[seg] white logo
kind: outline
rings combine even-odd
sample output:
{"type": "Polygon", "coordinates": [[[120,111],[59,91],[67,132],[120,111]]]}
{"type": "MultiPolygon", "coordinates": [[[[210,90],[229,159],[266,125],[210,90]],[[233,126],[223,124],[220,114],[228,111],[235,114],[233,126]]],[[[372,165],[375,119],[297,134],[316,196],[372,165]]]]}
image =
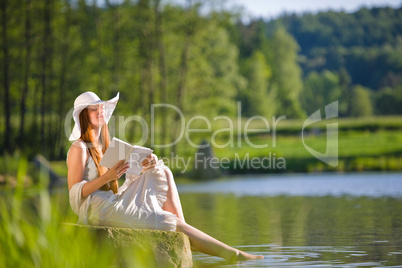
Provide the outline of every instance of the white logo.
{"type": "MultiPolygon", "coordinates": [[[[307,119],[303,124],[302,133],[302,139],[304,147],[314,156],[318,159],[334,167],[338,166],[338,123],[333,123],[327,124],[327,134],[326,151],[324,154],[314,150],[304,143],[304,131],[305,127],[322,120],[320,110],[318,110],[312,114],[307,119]]],[[[327,119],[338,117],[338,101],[337,101],[325,106],[325,110],[326,118],[327,119]]]]}

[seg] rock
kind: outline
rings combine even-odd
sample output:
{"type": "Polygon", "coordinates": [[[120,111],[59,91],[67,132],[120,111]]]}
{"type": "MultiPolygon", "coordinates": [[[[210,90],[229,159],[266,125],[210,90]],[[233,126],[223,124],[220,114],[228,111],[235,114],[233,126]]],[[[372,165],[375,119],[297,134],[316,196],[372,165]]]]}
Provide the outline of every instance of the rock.
{"type": "Polygon", "coordinates": [[[193,267],[192,255],[189,238],[184,233],[178,232],[172,232],[156,230],[151,230],[124,228],[119,228],[100,226],[81,225],[75,224],[68,224],[82,228],[87,228],[92,231],[96,232],[97,236],[117,248],[133,249],[133,258],[140,256],[147,259],[151,263],[155,263],[157,267],[193,267]]]}

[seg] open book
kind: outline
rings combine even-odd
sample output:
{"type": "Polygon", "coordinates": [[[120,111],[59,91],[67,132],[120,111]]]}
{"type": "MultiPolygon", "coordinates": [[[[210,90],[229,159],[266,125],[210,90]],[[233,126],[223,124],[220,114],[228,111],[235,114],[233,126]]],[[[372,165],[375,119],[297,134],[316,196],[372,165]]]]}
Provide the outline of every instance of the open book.
{"type": "Polygon", "coordinates": [[[126,160],[126,162],[129,162],[129,168],[126,173],[131,174],[139,175],[142,170],[141,162],[147,157],[152,154],[153,150],[145,147],[134,145],[129,144],[119,139],[114,137],[110,143],[104,155],[99,164],[104,167],[111,168],[115,166],[120,160],[126,160]]]}

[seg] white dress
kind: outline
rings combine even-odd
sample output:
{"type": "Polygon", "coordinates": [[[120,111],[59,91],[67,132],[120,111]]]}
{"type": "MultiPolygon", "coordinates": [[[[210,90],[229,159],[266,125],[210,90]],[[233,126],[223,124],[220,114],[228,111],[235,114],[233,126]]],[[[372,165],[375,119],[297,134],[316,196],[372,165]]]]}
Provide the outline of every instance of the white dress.
{"type": "Polygon", "coordinates": [[[165,202],[168,188],[167,181],[164,169],[169,168],[164,165],[162,160],[159,160],[155,168],[150,169],[138,176],[126,175],[126,180],[122,186],[120,186],[117,194],[113,194],[112,190],[108,191],[97,190],[86,198],[81,197],[82,186],[87,182],[99,177],[99,174],[93,159],[89,156],[85,166],[85,170],[83,180],[72,187],[69,192],[70,200],[70,204],[73,210],[79,217],[78,223],[126,228],[145,229],[154,229],[172,231],[176,231],[176,215],[166,211],[162,210],[163,203],[165,202]]]}

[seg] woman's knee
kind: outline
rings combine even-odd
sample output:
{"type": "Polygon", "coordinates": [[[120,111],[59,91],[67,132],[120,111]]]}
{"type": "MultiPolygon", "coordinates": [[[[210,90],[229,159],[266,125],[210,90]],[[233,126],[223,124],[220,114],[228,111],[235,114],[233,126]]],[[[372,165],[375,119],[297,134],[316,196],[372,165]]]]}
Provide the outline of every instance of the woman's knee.
{"type": "Polygon", "coordinates": [[[170,169],[171,168],[169,168],[165,166],[163,169],[165,175],[168,181],[169,180],[174,180],[173,174],[170,169]]]}
{"type": "Polygon", "coordinates": [[[177,218],[176,223],[176,230],[177,232],[181,232],[186,233],[185,231],[188,224],[183,220],[179,218],[177,218]]]}

